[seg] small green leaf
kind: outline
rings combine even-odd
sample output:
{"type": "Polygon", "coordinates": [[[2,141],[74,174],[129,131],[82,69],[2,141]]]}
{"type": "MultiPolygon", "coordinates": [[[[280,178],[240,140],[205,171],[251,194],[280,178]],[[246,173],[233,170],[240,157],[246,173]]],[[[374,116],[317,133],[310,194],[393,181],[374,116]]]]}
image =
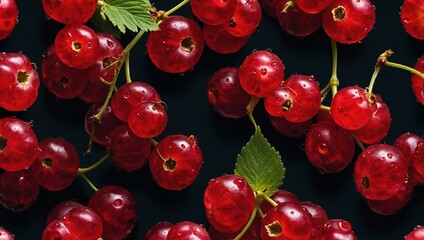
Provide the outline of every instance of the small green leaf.
{"type": "Polygon", "coordinates": [[[102,15],[106,16],[107,20],[109,20],[112,24],[118,28],[120,32],[125,33],[127,29],[134,32],[138,32],[139,30],[148,31],[154,31],[159,29],[158,25],[152,18],[150,13],[151,3],[147,0],[104,0],[100,5],[99,11],[96,14],[103,18],[102,15]]]}
{"type": "Polygon", "coordinates": [[[97,9],[95,13],[91,19],[91,23],[92,22],[94,26],[94,30],[97,32],[108,33],[112,35],[117,38],[119,38],[121,37],[121,33],[119,29],[115,26],[106,18],[102,17],[102,16],[100,13],[100,9],[97,9]]]}
{"type": "Polygon", "coordinates": [[[240,153],[237,158],[235,172],[236,174],[245,178],[255,192],[261,192],[268,196],[273,195],[282,185],[285,174],[285,168],[280,156],[279,152],[275,150],[275,148],[271,146],[258,127],[258,128],[244,147],[242,148],[240,153]]]}

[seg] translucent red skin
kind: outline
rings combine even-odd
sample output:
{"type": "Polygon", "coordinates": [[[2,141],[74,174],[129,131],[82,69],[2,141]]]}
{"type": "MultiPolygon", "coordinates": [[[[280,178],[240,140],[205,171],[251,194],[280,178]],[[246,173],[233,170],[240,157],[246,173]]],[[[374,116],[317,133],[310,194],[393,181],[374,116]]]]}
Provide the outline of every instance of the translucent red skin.
{"type": "Polygon", "coordinates": [[[114,165],[115,166],[128,172],[131,172],[140,168],[144,166],[148,161],[149,156],[151,152],[152,146],[149,139],[137,137],[125,123],[111,131],[110,138],[106,146],[107,152],[111,154],[111,160],[114,165]]]}
{"type": "MultiPolygon", "coordinates": [[[[252,223],[248,230],[245,233],[241,239],[242,240],[256,240],[260,239],[260,233],[259,233],[262,220],[258,215],[257,215],[255,219],[252,223]]],[[[208,232],[211,239],[216,240],[232,240],[236,238],[239,233],[240,232],[230,233],[223,233],[218,231],[210,225],[208,229],[208,232]]]]}
{"type": "Polygon", "coordinates": [[[424,23],[423,25],[424,17],[424,1],[420,0],[404,0],[402,5],[400,9],[400,18],[402,25],[408,34],[414,38],[421,40],[424,40],[424,23]]]}
{"type": "Polygon", "coordinates": [[[160,186],[169,190],[181,190],[191,185],[199,174],[200,172],[203,161],[203,156],[197,138],[193,136],[187,136],[179,134],[173,134],[162,139],[155,147],[149,157],[149,167],[154,181],[160,186]],[[164,169],[164,162],[169,159],[175,160],[175,169],[171,171],[164,169]]]}
{"type": "Polygon", "coordinates": [[[294,138],[300,137],[305,135],[311,127],[312,125],[312,119],[310,119],[304,122],[300,122],[296,123],[288,121],[288,120],[283,117],[275,117],[268,114],[269,115],[269,119],[272,125],[276,131],[286,136],[294,138]]]}
{"type": "Polygon", "coordinates": [[[95,211],[90,208],[85,206],[77,207],[72,209],[67,212],[62,220],[64,224],[69,231],[74,240],[97,240],[102,237],[103,227],[102,219],[95,211]]]}
{"type": "Polygon", "coordinates": [[[322,173],[332,173],[339,172],[346,168],[352,161],[355,153],[355,143],[350,133],[346,130],[337,126],[332,120],[324,120],[326,121],[321,121],[312,125],[306,136],[305,143],[305,152],[310,163],[317,168],[318,171],[322,173]]]}
{"type": "MultiPolygon", "coordinates": [[[[418,143],[423,140],[419,135],[408,132],[399,136],[393,141],[392,145],[399,149],[404,154],[405,158],[408,163],[409,167],[409,181],[413,182],[414,185],[424,183],[424,171],[419,171],[423,174],[418,173],[413,165],[413,161],[417,161],[420,157],[419,156],[418,143]]],[[[424,169],[424,164],[422,168],[424,169]]]]}
{"type": "Polygon", "coordinates": [[[188,240],[186,239],[195,240],[211,240],[211,239],[208,233],[203,226],[193,222],[189,221],[184,221],[177,223],[170,229],[168,233],[167,240],[188,240]]]}
{"type": "Polygon", "coordinates": [[[160,24],[160,30],[158,31],[149,32],[149,34],[146,45],[148,54],[153,64],[161,70],[168,73],[183,73],[193,68],[199,60],[204,48],[204,43],[202,31],[198,23],[193,20],[182,16],[171,15],[160,24]],[[194,43],[194,47],[190,51],[182,46],[182,41],[188,38],[194,43]]]}
{"type": "Polygon", "coordinates": [[[15,0],[2,0],[0,3],[0,40],[6,39],[13,31],[17,23],[19,13],[17,5],[15,0]]]}
{"type": "Polygon", "coordinates": [[[168,117],[166,112],[165,105],[161,102],[145,101],[136,105],[130,112],[128,116],[128,124],[133,133],[139,137],[144,138],[151,138],[156,137],[162,133],[165,129],[168,121],[168,117]]]}
{"type": "Polygon", "coordinates": [[[48,223],[44,230],[42,235],[41,240],[51,240],[55,239],[68,240],[75,240],[75,239],[69,231],[69,230],[62,220],[57,219],[48,223]]]}
{"type": "Polygon", "coordinates": [[[67,25],[62,28],[56,35],[54,42],[55,52],[60,60],[65,64],[71,67],[79,69],[84,69],[89,67],[95,63],[97,59],[100,49],[100,45],[99,40],[95,32],[91,28],[84,25],[67,25]],[[81,47],[79,51],[73,50],[73,43],[77,42],[81,44],[81,47]]]}
{"type": "Polygon", "coordinates": [[[47,138],[39,142],[39,147],[40,151],[37,157],[31,166],[31,168],[39,184],[46,189],[53,191],[59,191],[65,189],[73,183],[78,174],[78,170],[80,165],[80,159],[77,151],[73,144],[62,138],[47,138]],[[51,160],[51,166],[45,166],[43,162],[46,159],[51,160]]]}
{"type": "Polygon", "coordinates": [[[105,145],[109,142],[111,132],[117,127],[124,123],[117,118],[113,113],[110,104],[106,106],[106,108],[100,119],[100,122],[94,122],[90,119],[99,112],[103,104],[104,103],[95,103],[91,104],[85,115],[85,130],[88,135],[91,136],[93,141],[101,145],[105,145]],[[92,134],[92,130],[94,125],[95,127],[95,131],[93,137],[92,134]]]}
{"type": "Polygon", "coordinates": [[[334,0],[326,9],[323,13],[322,20],[322,25],[327,35],[335,41],[342,44],[349,44],[356,43],[364,39],[372,29],[375,23],[376,18],[376,14],[373,4],[368,0],[334,0]],[[345,10],[345,17],[341,20],[335,20],[332,11],[339,6],[343,6],[345,10]]]}
{"type": "Polygon", "coordinates": [[[317,239],[320,240],[356,240],[358,239],[352,228],[351,224],[347,221],[342,219],[330,219],[325,223],[320,235],[319,235],[317,239]]]}
{"type": "Polygon", "coordinates": [[[279,204],[275,207],[270,210],[265,216],[262,222],[261,229],[260,227],[261,240],[266,240],[270,239],[274,240],[295,239],[311,239],[312,233],[312,220],[310,215],[307,210],[298,204],[293,203],[289,202],[284,202],[279,204]],[[278,223],[282,230],[278,236],[269,236],[266,226],[273,224],[278,223]]]}
{"type": "Polygon", "coordinates": [[[227,32],[223,25],[210,25],[204,24],[202,30],[205,43],[210,49],[218,53],[223,54],[229,54],[237,52],[243,48],[247,43],[251,36],[251,35],[240,37],[234,36],[227,32]]]}
{"type": "Polygon", "coordinates": [[[353,175],[357,191],[366,198],[374,200],[385,200],[394,196],[405,184],[408,173],[408,164],[402,152],[397,148],[387,144],[374,144],[362,151],[355,161],[353,175]]]}
{"type": "Polygon", "coordinates": [[[324,208],[322,207],[318,204],[311,201],[303,201],[299,204],[303,207],[310,213],[312,221],[312,239],[314,239],[321,234],[322,229],[329,218],[324,208]]]}
{"type": "Polygon", "coordinates": [[[67,212],[74,208],[78,207],[82,207],[83,205],[73,200],[68,200],[60,202],[53,207],[50,211],[47,217],[46,222],[47,224],[55,220],[60,220],[64,218],[67,212]]]}
{"type": "MultiPolygon", "coordinates": [[[[284,202],[289,202],[297,204],[299,204],[301,203],[297,196],[291,192],[290,192],[286,190],[280,189],[270,197],[272,200],[278,204],[284,202]]],[[[266,214],[269,210],[273,208],[273,207],[269,202],[265,201],[263,201],[261,205],[261,209],[264,214],[266,214]]]]}
{"type": "Polygon", "coordinates": [[[204,203],[206,216],[211,226],[220,232],[227,233],[235,233],[240,231],[245,226],[253,211],[255,206],[255,197],[252,189],[245,179],[237,175],[232,174],[228,174],[210,180],[208,185],[205,190],[204,195],[204,203]]]}
{"type": "Polygon", "coordinates": [[[260,23],[262,16],[262,9],[260,4],[258,0],[237,0],[236,8],[234,14],[229,21],[223,25],[227,32],[234,36],[241,37],[252,35],[256,30],[260,23]]]}
{"type": "Polygon", "coordinates": [[[88,75],[88,79],[87,84],[84,89],[79,95],[79,98],[84,101],[89,103],[102,102],[106,99],[108,92],[109,92],[110,84],[106,84],[112,82],[117,72],[116,67],[110,67],[119,57],[123,50],[123,47],[119,41],[113,36],[109,34],[103,33],[96,33],[99,40],[99,44],[100,48],[95,63],[87,69],[88,75]]]}
{"type": "Polygon", "coordinates": [[[128,116],[132,109],[138,104],[144,101],[150,101],[157,102],[161,101],[159,94],[154,87],[147,83],[143,82],[138,82],[134,81],[125,84],[119,87],[112,97],[111,102],[112,111],[115,115],[119,119],[124,122],[128,122],[128,116]]]}
{"type": "Polygon", "coordinates": [[[298,8],[307,13],[314,14],[322,12],[332,3],[332,0],[317,0],[313,1],[305,0],[296,0],[296,4],[298,7],[298,8]]]}
{"type": "Polygon", "coordinates": [[[49,17],[61,23],[66,24],[70,24],[74,25],[83,24],[87,22],[91,18],[95,11],[97,6],[97,0],[74,0],[68,1],[70,0],[65,1],[55,0],[42,0],[42,5],[45,12],[49,17]]]}
{"type": "MultiPolygon", "coordinates": [[[[424,79],[415,74],[411,74],[411,87],[414,94],[418,102],[424,105],[424,79]]],[[[424,73],[424,55],[423,55],[418,58],[416,64],[415,62],[414,69],[415,69],[420,72],[424,73]]]]}
{"type": "Polygon", "coordinates": [[[421,141],[418,141],[412,157],[411,165],[410,166],[410,174],[411,180],[415,185],[419,185],[424,184],[424,140],[419,140],[421,141]]]}
{"type": "Polygon", "coordinates": [[[408,179],[405,183],[403,187],[392,197],[388,199],[384,200],[373,200],[365,199],[370,209],[374,212],[381,215],[386,216],[392,215],[397,213],[411,200],[413,193],[413,187],[414,185],[412,181],[408,179]]]}
{"type": "Polygon", "coordinates": [[[339,90],[333,98],[330,105],[331,110],[330,112],[332,117],[336,124],[348,130],[353,130],[361,128],[365,126],[372,116],[372,110],[364,89],[357,86],[349,86],[339,90]]]}
{"type": "Polygon", "coordinates": [[[265,98],[264,102],[266,110],[270,115],[283,117],[292,122],[304,122],[314,117],[319,111],[321,103],[321,95],[319,85],[313,76],[310,76],[298,74],[294,74],[285,80],[280,87],[277,88],[270,92],[265,98]],[[285,111],[283,108],[285,101],[292,101],[292,106],[285,111]]]}
{"type": "Polygon", "coordinates": [[[196,17],[202,22],[206,24],[212,25],[216,25],[223,24],[231,19],[235,11],[236,7],[237,0],[191,0],[190,3],[191,9],[196,17]]]}
{"type": "Polygon", "coordinates": [[[25,54],[19,52],[17,53],[4,53],[0,53],[0,71],[2,78],[2,82],[0,85],[0,107],[1,107],[9,111],[22,111],[32,106],[37,99],[40,82],[39,76],[35,68],[35,66],[25,54]],[[20,82],[19,78],[20,74],[19,73],[27,74],[24,82],[20,82]]]}
{"type": "Polygon", "coordinates": [[[0,205],[12,211],[16,212],[20,212],[30,207],[37,200],[39,193],[39,185],[30,169],[25,169],[11,172],[7,171],[0,174],[0,205]]]}
{"type": "Polygon", "coordinates": [[[412,231],[405,236],[404,240],[420,240],[424,238],[424,227],[422,226],[416,226],[412,231]]]}
{"type": "Polygon", "coordinates": [[[225,67],[218,70],[212,75],[207,84],[207,97],[209,102],[213,107],[216,112],[222,116],[228,118],[240,118],[246,116],[247,112],[246,108],[251,98],[249,94],[244,91],[240,84],[239,77],[239,69],[235,67],[225,67]]]}
{"type": "Polygon", "coordinates": [[[280,57],[273,53],[269,51],[265,50],[259,50],[253,52],[246,57],[243,61],[240,67],[239,72],[239,77],[240,83],[242,87],[245,91],[251,95],[259,97],[264,97],[270,92],[277,87],[283,82],[284,78],[284,73],[285,67],[280,57]]]}
{"type": "Polygon", "coordinates": [[[371,119],[367,122],[365,126],[359,129],[352,131],[355,135],[361,142],[369,145],[376,143],[381,142],[387,134],[390,128],[391,124],[391,116],[389,107],[384,103],[380,96],[376,96],[374,105],[371,103],[372,115],[371,119]]]}
{"type": "Polygon", "coordinates": [[[4,150],[0,152],[0,168],[1,168],[7,171],[14,171],[21,170],[27,168],[32,164],[36,157],[38,153],[38,140],[36,135],[30,124],[18,118],[14,117],[8,117],[0,119],[0,136],[7,139],[7,145],[4,150]]]}
{"type": "Polygon", "coordinates": [[[78,97],[84,89],[86,85],[88,80],[87,75],[88,74],[86,69],[78,69],[72,68],[61,62],[57,56],[54,49],[54,45],[51,45],[43,55],[43,58],[41,67],[42,74],[42,78],[44,85],[50,93],[61,99],[70,99],[78,97]]]}
{"type": "Polygon", "coordinates": [[[159,222],[155,224],[146,232],[146,233],[143,238],[143,240],[166,240],[169,231],[174,224],[169,222],[159,222]]]}
{"type": "MultiPolygon", "coordinates": [[[[303,11],[298,7],[297,2],[295,6],[288,8],[285,13],[283,10],[287,2],[290,0],[284,0],[277,6],[276,11],[276,16],[281,27],[285,32],[295,37],[301,38],[306,37],[316,32],[321,27],[322,15],[321,13],[307,13],[303,11]]],[[[316,2],[314,1],[307,1],[310,2],[316,2]]]]}
{"type": "Polygon", "coordinates": [[[102,238],[106,240],[114,240],[125,239],[132,231],[134,226],[138,219],[137,205],[134,196],[124,187],[108,185],[101,188],[92,195],[89,200],[88,206],[96,212],[103,220],[103,231],[102,238]]]}
{"type": "Polygon", "coordinates": [[[2,227],[0,227],[0,239],[3,240],[12,240],[16,239],[14,237],[9,231],[2,227]]]}

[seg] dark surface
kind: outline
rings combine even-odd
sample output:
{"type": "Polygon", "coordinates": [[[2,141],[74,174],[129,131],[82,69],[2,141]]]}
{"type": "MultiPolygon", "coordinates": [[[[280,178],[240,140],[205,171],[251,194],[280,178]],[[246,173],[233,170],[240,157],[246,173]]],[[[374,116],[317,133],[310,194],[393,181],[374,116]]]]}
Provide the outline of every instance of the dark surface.
{"type": "MultiPolygon", "coordinates": [[[[207,101],[205,91],[207,81],[214,71],[226,66],[239,66],[245,56],[255,49],[270,49],[281,57],[286,66],[286,76],[297,73],[314,75],[323,87],[329,79],[331,71],[331,53],[330,42],[322,30],[304,39],[296,39],[284,33],[280,28],[276,20],[264,15],[260,26],[245,47],[236,54],[221,56],[207,49],[195,69],[183,75],[163,74],[151,64],[145,52],[145,36],[130,54],[133,81],[146,81],[155,87],[168,106],[169,123],[165,131],[157,140],[167,135],[176,133],[196,135],[204,155],[204,163],[200,175],[193,185],[180,192],[173,192],[162,189],[153,182],[147,166],[130,174],[118,170],[108,163],[87,174],[98,187],[107,184],[119,185],[128,188],[137,198],[139,209],[139,221],[129,239],[140,239],[153,224],[159,221],[175,222],[185,220],[193,221],[207,225],[202,203],[203,193],[209,179],[232,172],[237,154],[253,132],[252,126],[247,118],[236,120],[225,119],[216,114],[207,101]]],[[[424,189],[416,186],[412,201],[398,214],[388,217],[379,216],[370,211],[353,186],[352,165],[338,174],[321,175],[310,165],[301,149],[304,138],[292,139],[279,135],[271,128],[261,103],[253,115],[269,141],[281,154],[287,170],[283,188],[294,193],[302,200],[312,201],[323,206],[330,218],[343,218],[351,222],[359,239],[401,239],[418,224],[424,224],[424,189]]],[[[398,0],[386,1],[375,1],[377,17],[376,26],[361,44],[339,46],[339,75],[341,87],[354,84],[364,87],[368,85],[377,56],[389,48],[396,52],[390,60],[412,66],[423,51],[422,43],[406,34],[400,23],[399,12],[402,1],[398,0]]],[[[83,128],[83,118],[88,105],[78,100],[56,100],[42,85],[37,102],[25,112],[12,113],[1,110],[0,117],[15,115],[27,121],[33,120],[36,133],[40,140],[49,137],[61,136],[75,144],[81,155],[81,166],[88,166],[105,154],[104,148],[96,145],[93,154],[83,156],[88,140],[83,128]]],[[[416,102],[410,87],[410,74],[404,71],[388,68],[381,71],[374,89],[374,93],[380,93],[392,112],[392,126],[384,142],[391,143],[398,136],[406,132],[412,132],[419,135],[423,134],[424,107],[416,102]]],[[[42,54],[52,42],[61,25],[45,18],[40,1],[18,1],[19,23],[11,36],[0,42],[0,51],[12,52],[21,51],[39,66],[40,76],[42,54]]],[[[25,212],[16,213],[0,208],[0,224],[15,234],[17,240],[39,239],[45,226],[45,220],[49,210],[60,201],[74,199],[86,205],[92,191],[80,178],[67,189],[59,192],[41,191],[37,202],[25,212]]],[[[158,9],[167,9],[176,4],[178,0],[152,1],[158,9]]],[[[190,7],[186,6],[175,14],[190,15],[190,7]]],[[[129,34],[122,41],[124,45],[134,34],[129,34]]]]}

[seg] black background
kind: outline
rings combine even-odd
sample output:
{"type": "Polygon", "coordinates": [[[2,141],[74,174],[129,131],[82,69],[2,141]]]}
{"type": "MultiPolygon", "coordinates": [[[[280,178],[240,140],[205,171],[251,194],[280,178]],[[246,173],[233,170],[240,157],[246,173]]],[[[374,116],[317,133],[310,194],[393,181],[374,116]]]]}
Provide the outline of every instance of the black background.
{"type": "MultiPolygon", "coordinates": [[[[247,118],[235,120],[224,118],[215,113],[207,100],[205,91],[207,82],[211,75],[221,67],[240,65],[244,57],[255,49],[270,49],[281,57],[286,67],[286,77],[296,73],[314,75],[323,87],[328,82],[331,72],[331,52],[330,41],[322,30],[304,39],[296,39],[283,32],[275,19],[263,15],[261,25],[245,47],[238,53],[222,56],[206,48],[200,61],[193,70],[182,75],[162,73],[152,65],[146,53],[144,36],[131,53],[131,67],[133,81],[145,81],[154,86],[168,106],[169,123],[164,133],[156,139],[175,133],[197,136],[204,155],[204,163],[199,177],[188,189],[176,192],[164,190],[154,183],[147,166],[130,174],[118,170],[109,163],[87,174],[97,187],[108,184],[120,185],[129,189],[137,199],[139,211],[139,220],[133,232],[128,239],[140,239],[153,224],[159,221],[175,222],[189,220],[207,225],[202,202],[204,189],[210,179],[233,171],[237,154],[253,132],[253,127],[247,118]]],[[[376,215],[369,209],[354,188],[351,165],[340,173],[323,175],[318,173],[309,163],[301,149],[305,138],[291,139],[274,132],[260,103],[254,113],[255,118],[270,142],[280,153],[287,170],[283,188],[294,193],[302,200],[312,201],[323,206],[330,218],[342,218],[350,221],[359,239],[401,239],[418,224],[424,224],[424,187],[415,187],[412,201],[398,214],[388,217],[376,215]]],[[[385,1],[375,0],[377,18],[375,27],[361,44],[339,45],[339,76],[341,87],[354,84],[364,87],[368,85],[377,56],[388,49],[393,49],[395,53],[390,60],[412,66],[423,53],[423,46],[421,42],[410,37],[401,26],[399,15],[402,0],[385,1]]],[[[15,115],[26,121],[34,120],[34,128],[39,139],[60,136],[75,144],[81,155],[81,167],[89,166],[105,153],[104,147],[95,145],[92,155],[84,155],[88,140],[83,128],[84,116],[88,105],[77,99],[69,100],[56,100],[42,85],[36,103],[25,112],[14,113],[0,110],[0,117],[15,115]]],[[[410,73],[396,69],[386,68],[381,71],[374,89],[374,93],[380,93],[392,112],[392,126],[384,142],[390,143],[401,134],[408,132],[423,135],[424,108],[415,99],[410,87],[410,73]]],[[[56,32],[63,26],[45,18],[40,1],[18,1],[19,13],[19,23],[10,37],[0,42],[0,51],[11,52],[21,51],[39,66],[40,77],[42,54],[53,41],[56,32]]],[[[45,226],[45,220],[49,210],[60,201],[73,199],[85,204],[93,191],[79,178],[68,189],[58,192],[41,191],[37,202],[24,212],[16,213],[0,208],[0,224],[15,234],[17,240],[39,239],[45,226]]],[[[157,8],[166,10],[177,4],[177,0],[152,1],[157,8]]],[[[190,6],[186,6],[174,14],[190,16],[190,6]]],[[[129,32],[121,41],[124,45],[135,35],[129,32]]],[[[120,84],[124,81],[122,74],[120,84]]]]}

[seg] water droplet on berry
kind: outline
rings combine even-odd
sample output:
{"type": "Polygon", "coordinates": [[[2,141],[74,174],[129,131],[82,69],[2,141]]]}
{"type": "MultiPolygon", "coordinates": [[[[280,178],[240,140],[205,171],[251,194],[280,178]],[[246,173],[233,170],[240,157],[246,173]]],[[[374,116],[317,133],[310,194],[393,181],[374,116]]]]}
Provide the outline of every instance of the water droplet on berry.
{"type": "Polygon", "coordinates": [[[392,153],[388,153],[387,156],[390,160],[393,156],[393,154],[392,153]]]}
{"type": "Polygon", "coordinates": [[[342,112],[343,110],[343,108],[342,107],[338,107],[337,110],[338,112],[342,112]]]}
{"type": "Polygon", "coordinates": [[[328,147],[325,143],[321,143],[323,144],[319,145],[318,150],[319,153],[323,155],[326,155],[328,152],[328,147]]]}
{"type": "Polygon", "coordinates": [[[119,207],[122,206],[122,200],[120,199],[116,199],[113,204],[115,207],[119,207]]]}

